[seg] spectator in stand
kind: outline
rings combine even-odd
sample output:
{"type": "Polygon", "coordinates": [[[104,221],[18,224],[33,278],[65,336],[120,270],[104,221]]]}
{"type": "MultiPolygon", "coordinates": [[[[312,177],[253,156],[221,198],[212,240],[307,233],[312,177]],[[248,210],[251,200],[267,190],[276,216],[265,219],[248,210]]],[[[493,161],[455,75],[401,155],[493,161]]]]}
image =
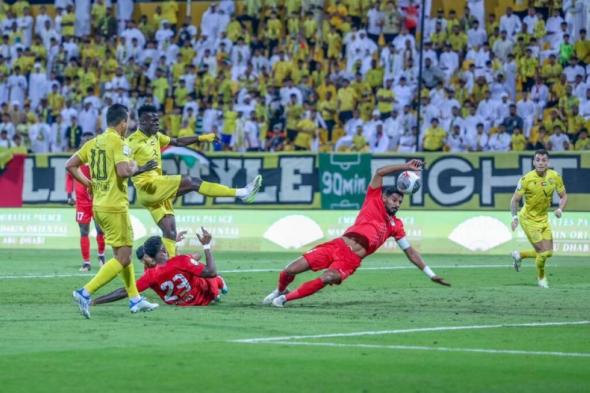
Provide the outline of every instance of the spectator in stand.
{"type": "MultiPolygon", "coordinates": [[[[348,124],[354,113],[373,130],[366,136],[370,146],[377,132],[370,115],[377,109],[389,149],[413,150],[412,131],[416,116],[412,109],[420,96],[429,96],[420,114],[426,127],[435,116],[451,142],[457,120],[464,118],[460,127],[468,150],[485,150],[487,143],[471,145],[475,137],[485,140],[488,131],[503,123],[510,138],[517,127],[531,144],[537,144],[539,126],[546,122],[551,132],[557,123],[574,146],[590,115],[587,91],[590,80],[590,42],[578,16],[582,1],[576,0],[550,10],[542,0],[531,7],[522,2],[509,7],[500,15],[489,14],[484,22],[482,0],[469,0],[461,18],[454,10],[439,10],[431,18],[427,1],[425,13],[425,49],[423,59],[423,91],[417,91],[419,57],[415,30],[421,10],[416,0],[365,5],[349,1],[318,6],[295,1],[285,3],[284,12],[264,2],[246,2],[243,10],[237,10],[233,1],[227,0],[209,5],[197,30],[190,16],[179,20],[179,3],[170,0],[157,7],[152,15],[133,18],[133,0],[118,2],[111,13],[108,1],[61,1],[55,18],[41,5],[34,21],[24,1],[0,23],[3,34],[0,49],[0,104],[9,102],[7,136],[11,140],[17,128],[25,132],[39,124],[47,124],[51,130],[50,150],[59,150],[54,125],[71,127],[72,115],[83,130],[104,128],[104,114],[108,105],[117,102],[133,108],[151,102],[166,112],[166,130],[172,135],[179,132],[190,108],[193,113],[187,127],[197,124],[203,133],[216,127],[225,140],[226,149],[258,127],[259,149],[279,149],[282,132],[275,133],[273,126],[280,123],[289,130],[287,146],[301,149],[332,150],[341,130],[348,129],[348,137],[355,137],[355,123],[348,124]],[[517,116],[513,116],[509,104],[517,103],[517,116]],[[558,108],[559,117],[542,116],[558,108]],[[324,124],[312,115],[312,109],[321,115],[324,124]],[[25,103],[30,103],[30,111],[23,117],[25,103]],[[477,123],[483,123],[483,133],[479,134],[477,123]],[[399,130],[392,133],[392,124],[399,124],[399,130]],[[100,121],[92,127],[95,115],[100,121]],[[234,135],[239,124],[242,131],[234,135]],[[245,114],[240,121],[237,112],[245,114]],[[393,118],[392,109],[399,111],[393,118]],[[462,108],[458,115],[454,107],[462,108]]],[[[520,149],[523,142],[519,136],[513,147],[520,149]]]]}
{"type": "Polygon", "coordinates": [[[510,135],[506,132],[506,127],[503,125],[499,125],[497,133],[493,134],[489,139],[489,147],[491,151],[500,152],[504,152],[510,150],[512,140],[510,135]]]}
{"type": "Polygon", "coordinates": [[[517,114],[517,108],[515,104],[511,104],[509,107],[509,115],[503,120],[502,125],[508,134],[512,135],[515,128],[523,129],[524,123],[523,119],[517,114]]]}
{"type": "Polygon", "coordinates": [[[548,147],[550,151],[564,151],[569,150],[570,146],[570,141],[567,135],[563,131],[560,125],[555,126],[553,133],[549,138],[548,147]]]}
{"type": "Polygon", "coordinates": [[[426,129],[423,139],[423,145],[425,151],[435,152],[442,151],[447,134],[444,129],[439,126],[439,119],[435,117],[431,119],[431,126],[426,129]]]}
{"type": "Polygon", "coordinates": [[[590,140],[588,137],[588,131],[585,127],[580,130],[579,136],[575,144],[574,149],[575,150],[577,151],[590,150],[590,140]]]}

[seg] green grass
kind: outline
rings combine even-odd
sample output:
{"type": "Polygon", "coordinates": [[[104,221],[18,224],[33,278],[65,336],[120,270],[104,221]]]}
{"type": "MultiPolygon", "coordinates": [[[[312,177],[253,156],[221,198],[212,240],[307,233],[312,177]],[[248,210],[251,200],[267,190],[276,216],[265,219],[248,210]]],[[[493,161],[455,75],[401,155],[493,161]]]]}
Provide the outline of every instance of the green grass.
{"type": "MultiPolygon", "coordinates": [[[[164,305],[153,313],[130,315],[125,301],[93,308],[92,320],[84,320],[71,301],[71,291],[89,279],[77,273],[79,254],[75,251],[5,251],[0,251],[0,392],[196,392],[463,392],[587,392],[590,385],[590,358],[522,353],[447,352],[430,350],[436,348],[578,353],[590,354],[590,325],[513,327],[292,339],[285,343],[238,343],[233,340],[298,335],[310,335],[434,327],[579,321],[590,319],[590,265],[585,258],[553,257],[548,267],[550,290],[537,289],[533,264],[529,262],[518,275],[510,268],[510,257],[426,256],[431,267],[454,285],[450,289],[433,284],[401,256],[376,255],[367,259],[362,267],[411,267],[391,270],[360,270],[340,287],[325,288],[320,293],[280,309],[260,306],[260,301],[276,284],[277,272],[247,272],[248,269],[279,269],[297,255],[261,253],[238,254],[220,253],[216,256],[220,270],[241,270],[224,274],[231,291],[221,304],[198,308],[177,308],[164,305]],[[25,275],[66,275],[61,277],[29,278],[25,275]],[[398,346],[421,346],[429,350],[402,349],[398,346]],[[455,268],[467,265],[482,265],[478,268],[455,268]]],[[[119,287],[119,282],[113,282],[99,293],[119,287]]],[[[296,284],[314,276],[310,273],[298,278],[296,284]]]]}

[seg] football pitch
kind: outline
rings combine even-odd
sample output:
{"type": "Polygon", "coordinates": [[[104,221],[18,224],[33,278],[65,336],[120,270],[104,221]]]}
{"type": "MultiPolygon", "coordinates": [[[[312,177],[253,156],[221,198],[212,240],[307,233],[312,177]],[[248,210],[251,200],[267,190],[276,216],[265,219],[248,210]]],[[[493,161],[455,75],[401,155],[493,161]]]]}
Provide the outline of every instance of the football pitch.
{"type": "MultiPolygon", "coordinates": [[[[510,257],[427,255],[426,260],[436,273],[453,283],[451,289],[432,283],[401,255],[377,254],[366,259],[361,269],[341,286],[322,289],[320,293],[278,309],[260,305],[261,300],[276,286],[277,271],[298,255],[266,253],[216,253],[218,267],[231,289],[221,303],[207,307],[182,308],[163,305],[153,292],[146,291],[149,300],[157,300],[162,306],[152,313],[130,315],[125,301],[93,307],[91,320],[83,319],[71,299],[71,291],[86,282],[91,275],[78,273],[78,251],[0,251],[0,391],[7,392],[273,392],[590,392],[590,264],[587,258],[555,256],[547,267],[550,290],[536,287],[534,263],[527,259],[520,274],[512,270],[510,257]]],[[[121,285],[117,279],[98,293],[103,294],[121,285]]],[[[295,285],[314,276],[313,272],[297,278],[295,285]]],[[[136,272],[141,273],[142,267],[136,264],[136,272]]]]}

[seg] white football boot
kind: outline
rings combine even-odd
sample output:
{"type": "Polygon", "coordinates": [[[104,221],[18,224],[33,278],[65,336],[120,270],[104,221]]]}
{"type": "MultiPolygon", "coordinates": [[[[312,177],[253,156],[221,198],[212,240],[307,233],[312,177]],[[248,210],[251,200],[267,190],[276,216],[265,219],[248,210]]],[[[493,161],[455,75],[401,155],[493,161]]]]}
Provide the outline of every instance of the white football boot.
{"type": "Polygon", "coordinates": [[[264,305],[268,305],[272,304],[273,300],[278,297],[282,295],[285,295],[289,293],[289,291],[287,288],[285,291],[281,292],[278,291],[278,289],[275,289],[268,295],[263,299],[262,304],[264,305]]]}
{"type": "Polygon", "coordinates": [[[250,203],[254,202],[255,198],[256,195],[260,188],[262,184],[262,177],[261,175],[257,175],[246,187],[248,193],[244,196],[239,198],[246,203],[250,203]]]}
{"type": "Polygon", "coordinates": [[[544,279],[538,279],[538,285],[541,289],[542,288],[548,289],[549,287],[548,282],[546,277],[542,278],[544,279]]]}
{"type": "Polygon", "coordinates": [[[139,301],[137,301],[129,300],[129,304],[130,312],[133,313],[151,311],[159,307],[160,306],[156,303],[151,303],[149,302],[142,296],[139,301]]]}
{"type": "Polygon", "coordinates": [[[72,295],[76,304],[77,304],[81,313],[86,319],[90,319],[90,309],[91,301],[90,297],[84,296],[83,292],[83,289],[81,289],[73,291],[72,295]]]}
{"type": "Polygon", "coordinates": [[[283,308],[286,302],[287,302],[286,297],[285,295],[280,295],[273,300],[271,304],[275,307],[283,308]]]}

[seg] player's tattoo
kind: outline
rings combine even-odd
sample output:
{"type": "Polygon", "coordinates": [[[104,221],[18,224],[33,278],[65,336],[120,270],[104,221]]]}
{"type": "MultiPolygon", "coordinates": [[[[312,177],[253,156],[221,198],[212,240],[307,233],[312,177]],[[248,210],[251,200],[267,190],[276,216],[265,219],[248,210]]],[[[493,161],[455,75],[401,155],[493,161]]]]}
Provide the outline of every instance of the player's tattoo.
{"type": "Polygon", "coordinates": [[[514,200],[511,203],[511,212],[513,217],[517,215],[518,211],[518,209],[517,205],[514,200]]]}

